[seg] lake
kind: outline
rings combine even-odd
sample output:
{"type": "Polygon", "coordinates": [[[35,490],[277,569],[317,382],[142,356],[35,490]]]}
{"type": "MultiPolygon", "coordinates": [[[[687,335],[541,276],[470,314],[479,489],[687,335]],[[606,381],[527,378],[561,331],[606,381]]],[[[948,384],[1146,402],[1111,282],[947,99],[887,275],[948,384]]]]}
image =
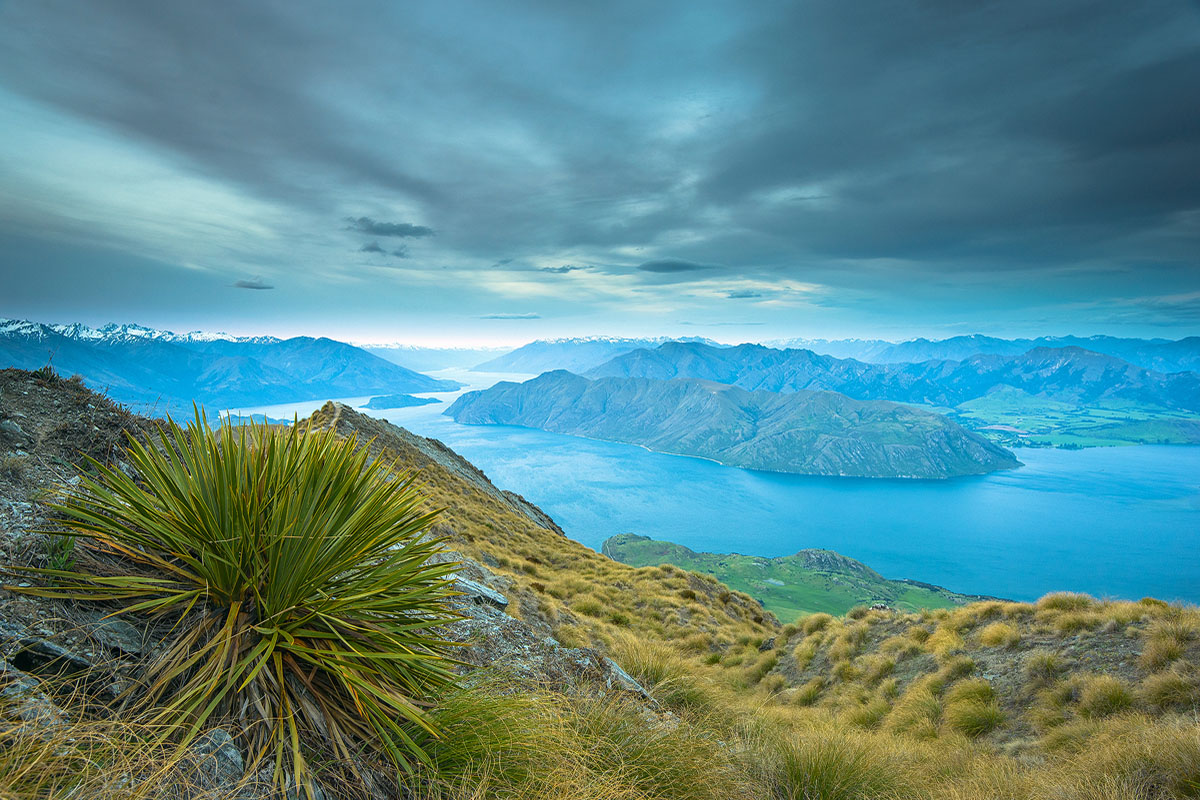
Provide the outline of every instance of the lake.
{"type": "MultiPolygon", "coordinates": [[[[507,426],[465,426],[442,415],[446,403],[414,408],[365,412],[442,441],[483,470],[497,486],[521,494],[548,512],[572,538],[598,550],[606,537],[626,531],[673,541],[697,550],[779,556],[805,548],[827,548],[862,561],[889,578],[912,578],[964,592],[1029,601],[1049,591],[1066,590],[1131,599],[1147,596],[1200,603],[1200,447],[1144,446],[1079,450],[1022,449],[1015,452],[1025,467],[984,476],[935,481],[824,478],[749,471],[694,458],[653,453],[638,447],[507,426]]],[[[277,417],[305,416],[320,402],[244,409],[277,417]]],[[[525,377],[445,371],[432,374],[486,386],[501,378],[519,380],[525,377]]],[[[360,407],[368,398],[350,398],[344,402],[360,407]]],[[[456,393],[432,395],[450,401],[456,393]]]]}

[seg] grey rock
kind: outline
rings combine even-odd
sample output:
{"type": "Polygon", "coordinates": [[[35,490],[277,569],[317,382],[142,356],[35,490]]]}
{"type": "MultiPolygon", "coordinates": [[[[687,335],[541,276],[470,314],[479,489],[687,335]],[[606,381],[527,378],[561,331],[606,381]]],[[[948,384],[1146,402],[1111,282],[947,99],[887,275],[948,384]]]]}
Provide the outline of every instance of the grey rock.
{"type": "Polygon", "coordinates": [[[130,655],[138,655],[144,651],[144,641],[142,633],[131,624],[118,618],[96,615],[95,621],[88,626],[88,632],[104,647],[130,655]]]}
{"type": "Polygon", "coordinates": [[[27,627],[19,625],[7,620],[0,620],[0,648],[6,658],[20,669],[32,671],[48,671],[53,672],[90,670],[98,666],[95,658],[88,654],[67,648],[27,627]]]}
{"type": "Polygon", "coordinates": [[[649,692],[637,681],[610,658],[604,656],[602,661],[606,669],[606,684],[609,689],[617,688],[637,694],[644,699],[651,699],[649,692]]]}
{"type": "Polygon", "coordinates": [[[189,756],[193,764],[193,777],[204,788],[210,790],[226,790],[234,788],[243,780],[245,771],[243,757],[232,736],[223,729],[218,728],[209,731],[198,738],[189,749],[189,756]]]}
{"type": "Polygon", "coordinates": [[[14,421],[10,419],[6,419],[0,422],[0,432],[13,439],[19,439],[24,437],[24,433],[20,426],[14,421]]]}
{"type": "Polygon", "coordinates": [[[0,695],[6,699],[8,721],[30,726],[36,731],[48,731],[58,727],[66,722],[66,713],[45,693],[41,689],[41,681],[15,668],[5,660],[0,659],[0,695]]]}
{"type": "Polygon", "coordinates": [[[509,600],[502,594],[481,583],[459,576],[454,579],[453,588],[478,603],[487,603],[503,611],[509,604],[509,600]]]}

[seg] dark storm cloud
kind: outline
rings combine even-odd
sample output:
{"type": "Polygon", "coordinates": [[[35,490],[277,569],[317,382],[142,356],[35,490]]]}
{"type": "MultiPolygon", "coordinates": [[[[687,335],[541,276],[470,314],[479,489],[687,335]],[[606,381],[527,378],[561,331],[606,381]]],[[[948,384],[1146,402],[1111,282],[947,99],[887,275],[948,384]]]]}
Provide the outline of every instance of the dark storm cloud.
{"type": "Polygon", "coordinates": [[[260,275],[250,279],[241,279],[236,281],[231,285],[235,288],[258,290],[270,290],[275,288],[274,286],[265,282],[260,275]]]}
{"type": "Polygon", "coordinates": [[[709,269],[709,265],[702,264],[681,259],[665,258],[644,262],[637,267],[638,270],[646,272],[667,274],[688,272],[709,269]]]}
{"type": "Polygon", "coordinates": [[[538,271],[556,274],[565,274],[576,271],[585,270],[588,268],[584,267],[571,265],[564,265],[557,267],[542,267],[538,271]]]}
{"type": "Polygon", "coordinates": [[[762,293],[750,290],[738,290],[727,293],[726,297],[730,299],[746,299],[759,298],[764,297],[762,293]]]}
{"type": "Polygon", "coordinates": [[[378,242],[371,242],[360,247],[360,252],[371,253],[385,253],[384,249],[380,246],[378,242]]]}
{"type": "Polygon", "coordinates": [[[409,257],[409,251],[407,247],[403,245],[400,245],[390,252],[392,255],[399,258],[405,258],[405,259],[409,257]]]}
{"type": "MultiPolygon", "coordinates": [[[[821,302],[848,307],[856,302],[906,314],[895,300],[932,286],[946,286],[945,312],[958,314],[954,295],[1023,273],[1024,291],[1009,304],[1039,302],[1051,278],[1078,294],[1185,296],[1196,289],[1200,223],[1200,6],[1181,0],[1015,0],[993,3],[812,0],[804,3],[754,4],[728,1],[549,5],[540,2],[368,5],[355,15],[318,3],[42,2],[0,4],[0,88],[167,159],[184,171],[280,212],[282,241],[341,220],[364,239],[420,239],[438,264],[527,264],[548,256],[600,265],[637,263],[632,280],[650,286],[701,278],[784,277],[832,286],[821,302]],[[1089,264],[1096,273],[1063,270],[1089,264]]],[[[1145,313],[1189,319],[1185,302],[1145,305],[1145,313]]],[[[627,267],[596,267],[597,281],[631,280],[627,267]]],[[[492,298],[464,286],[454,303],[469,295],[486,309],[492,298]]],[[[329,248],[345,253],[344,233],[331,232],[329,248]]],[[[35,197],[36,207],[54,210],[56,197],[35,197]]]]}
{"type": "Polygon", "coordinates": [[[357,231],[383,237],[426,237],[434,235],[434,231],[428,227],[407,223],[380,222],[367,217],[360,217],[356,219],[347,219],[353,229],[357,231]]]}
{"type": "Polygon", "coordinates": [[[532,320],[541,319],[541,315],[534,313],[497,313],[495,314],[481,315],[479,319],[498,320],[532,320]]]}

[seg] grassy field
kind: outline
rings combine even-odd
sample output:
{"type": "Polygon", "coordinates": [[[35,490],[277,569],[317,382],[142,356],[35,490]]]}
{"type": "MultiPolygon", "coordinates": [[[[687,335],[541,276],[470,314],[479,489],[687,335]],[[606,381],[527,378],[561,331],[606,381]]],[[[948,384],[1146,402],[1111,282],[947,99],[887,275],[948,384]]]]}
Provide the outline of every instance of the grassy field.
{"type": "Polygon", "coordinates": [[[603,552],[618,561],[638,567],[668,564],[712,576],[729,586],[753,597],[782,620],[792,620],[802,615],[821,612],[841,615],[856,606],[881,603],[893,608],[911,611],[926,608],[950,608],[976,599],[935,587],[885,578],[861,563],[830,551],[807,550],[791,556],[775,558],[696,552],[684,546],[632,534],[622,534],[605,541],[603,552]]]}
{"type": "Polygon", "coordinates": [[[954,408],[934,408],[930,410],[949,415],[965,427],[975,430],[1006,446],[1081,447],[1150,444],[1200,444],[1200,416],[1174,410],[1113,399],[1094,405],[1077,405],[1035,396],[1011,387],[962,404],[954,408]],[[989,426],[1000,426],[1017,429],[1015,431],[988,430],[989,426]]]}

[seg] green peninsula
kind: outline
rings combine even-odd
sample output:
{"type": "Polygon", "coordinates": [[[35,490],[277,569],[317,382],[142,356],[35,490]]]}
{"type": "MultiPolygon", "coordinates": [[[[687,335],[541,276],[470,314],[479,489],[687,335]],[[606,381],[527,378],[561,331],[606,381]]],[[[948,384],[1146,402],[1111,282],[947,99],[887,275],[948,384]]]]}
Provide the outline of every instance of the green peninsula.
{"type": "Polygon", "coordinates": [[[691,571],[713,575],[721,582],[758,600],[781,620],[788,621],[803,615],[820,612],[841,615],[856,606],[882,603],[892,608],[910,611],[925,608],[950,608],[988,598],[956,593],[941,587],[915,581],[887,579],[862,563],[829,550],[807,549],[790,556],[770,558],[743,555],[696,552],[682,545],[627,533],[611,537],[602,544],[602,553],[617,561],[636,567],[654,566],[666,563],[691,571]]]}

